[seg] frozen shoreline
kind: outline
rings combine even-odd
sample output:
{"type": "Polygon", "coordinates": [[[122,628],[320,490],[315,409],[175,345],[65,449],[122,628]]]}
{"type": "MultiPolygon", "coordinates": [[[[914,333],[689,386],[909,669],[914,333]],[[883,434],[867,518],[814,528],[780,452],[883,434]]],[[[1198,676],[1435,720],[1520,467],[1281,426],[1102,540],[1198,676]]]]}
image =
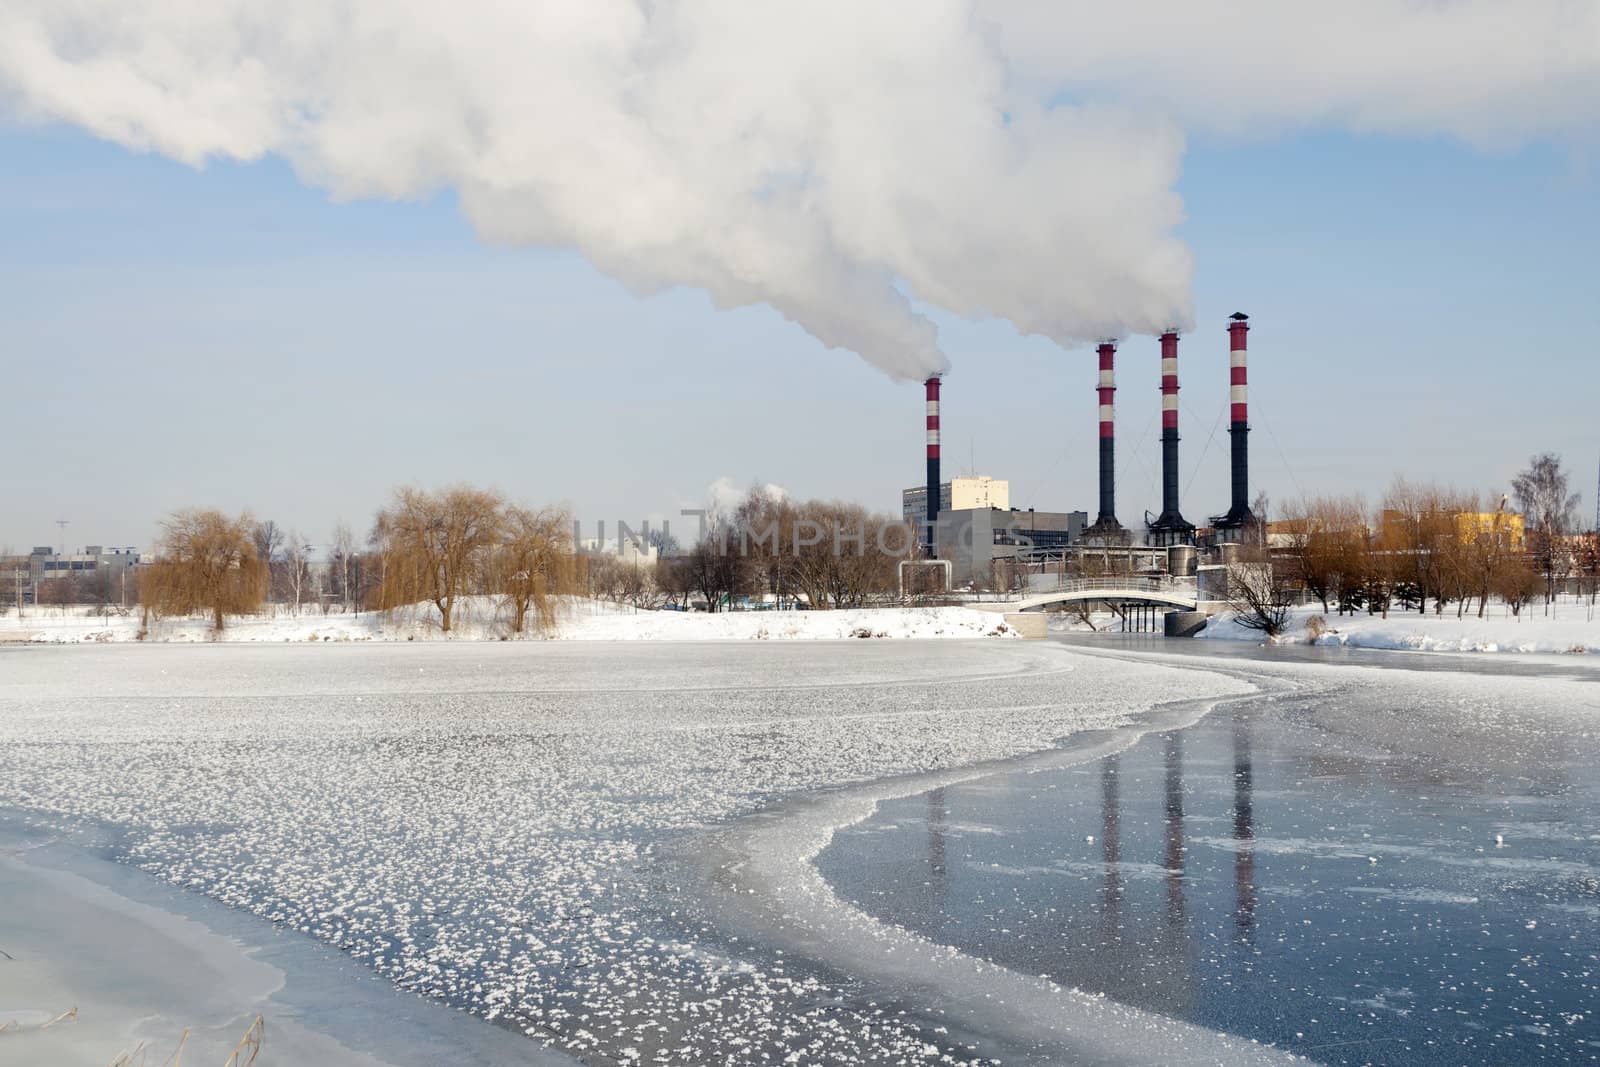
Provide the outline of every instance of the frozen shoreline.
{"type": "MultiPolygon", "coordinates": [[[[390,613],[288,613],[230,618],[222,634],[211,633],[209,619],[156,619],[141,640],[141,617],[136,613],[103,617],[78,614],[52,614],[52,609],[38,609],[21,618],[12,613],[0,618],[0,644],[199,643],[287,643],[457,641],[502,641],[512,637],[503,611],[489,598],[469,598],[457,605],[452,632],[442,633],[432,604],[390,613]]],[[[1015,636],[1000,615],[965,607],[879,608],[818,611],[692,613],[669,611],[637,611],[602,602],[577,600],[562,607],[549,639],[567,641],[718,641],[741,640],[960,639],[1015,636]]],[[[539,640],[538,635],[526,635],[518,640],[539,640]]]]}
{"type": "Polygon", "coordinates": [[[839,790],[748,818],[727,832],[718,880],[732,887],[722,902],[733,923],[774,932],[792,950],[817,953],[850,970],[900,987],[908,984],[926,1002],[957,1025],[994,1024],[1028,1052],[1100,1063],[1193,1062],[1264,1064],[1302,1062],[1299,1057],[1258,1042],[1186,1023],[981,960],[872,916],[840,898],[815,861],[839,831],[869,819],[883,802],[996,775],[1075,766],[1130,748],[1149,733],[1183,729],[1199,721],[1224,703],[1261,698],[1261,692],[1230,698],[1182,701],[1149,709],[1131,724],[1070,739],[1061,747],[1013,758],[839,790]]]}
{"type": "Polygon", "coordinates": [[[101,1067],[123,1054],[165,1063],[181,1045],[185,1063],[221,1064],[260,1016],[265,1019],[260,1064],[316,1064],[320,1067],[426,1067],[438,1063],[550,1067],[573,1062],[532,1042],[423,997],[401,992],[337,952],[194,893],[165,885],[133,868],[96,857],[75,845],[35,841],[8,828],[5,813],[0,817],[0,1003],[0,1029],[0,1058],[10,1062],[101,1067]]]}
{"type": "MultiPolygon", "coordinates": [[[[1458,619],[1450,608],[1442,615],[1392,611],[1386,619],[1380,616],[1324,614],[1319,608],[1303,607],[1292,610],[1285,632],[1271,643],[1391,651],[1568,654],[1600,654],[1600,613],[1591,619],[1587,604],[1568,602],[1559,604],[1553,617],[1544,616],[1542,605],[1529,606],[1520,618],[1511,617],[1496,606],[1481,620],[1472,615],[1458,619]],[[1320,620],[1320,631],[1310,628],[1313,619],[1320,620]]],[[[1198,639],[1267,643],[1267,639],[1258,632],[1245,629],[1227,615],[1212,619],[1198,639]]]]}

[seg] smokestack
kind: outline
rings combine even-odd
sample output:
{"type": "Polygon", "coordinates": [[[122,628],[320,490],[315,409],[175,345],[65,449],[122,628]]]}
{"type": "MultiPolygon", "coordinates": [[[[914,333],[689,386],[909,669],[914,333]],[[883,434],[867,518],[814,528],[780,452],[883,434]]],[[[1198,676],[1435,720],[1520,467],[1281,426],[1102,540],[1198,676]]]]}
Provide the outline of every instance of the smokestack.
{"type": "Polygon", "coordinates": [[[1163,474],[1163,509],[1158,519],[1151,526],[1152,539],[1156,545],[1193,544],[1195,527],[1181,516],[1179,500],[1178,376],[1177,372],[1178,332],[1170,328],[1161,335],[1162,448],[1163,474]]]}
{"type": "Polygon", "coordinates": [[[941,379],[937,374],[926,379],[926,477],[927,481],[926,534],[925,548],[928,559],[935,558],[936,548],[935,524],[940,508],[940,391],[941,379]]]}
{"type": "Polygon", "coordinates": [[[1097,388],[1099,403],[1099,512],[1095,523],[1084,533],[1087,538],[1099,540],[1126,540],[1126,534],[1115,515],[1115,418],[1114,395],[1116,390],[1114,364],[1116,348],[1114,340],[1108,339],[1099,344],[1097,351],[1099,359],[1099,376],[1097,388]]]}
{"type": "Polygon", "coordinates": [[[1230,339],[1231,420],[1230,431],[1232,458],[1232,502],[1229,511],[1218,527],[1230,530],[1241,530],[1253,520],[1249,505],[1248,414],[1247,385],[1247,353],[1248,315],[1235,313],[1228,328],[1230,339]]]}
{"type": "Polygon", "coordinates": [[[1115,409],[1114,405],[1115,383],[1114,359],[1116,350],[1114,342],[1106,341],[1098,345],[1099,367],[1098,392],[1099,410],[1099,512],[1096,525],[1117,525],[1115,514],[1115,409]]]}

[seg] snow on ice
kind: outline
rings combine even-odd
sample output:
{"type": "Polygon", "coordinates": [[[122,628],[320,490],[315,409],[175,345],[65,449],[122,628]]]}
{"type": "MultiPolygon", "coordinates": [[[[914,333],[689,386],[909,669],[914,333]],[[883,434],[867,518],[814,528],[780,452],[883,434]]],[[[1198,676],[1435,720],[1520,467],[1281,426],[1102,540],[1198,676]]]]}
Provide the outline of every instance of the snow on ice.
{"type": "MultiPolygon", "coordinates": [[[[951,1062],[981,1062],[987,1049],[933,1017],[879,1006],[841,972],[736,937],[713,921],[686,863],[721,826],[794,795],[1044,751],[1074,732],[1123,726],[1157,703],[1249,692],[1248,684],[1213,673],[1084,657],[1037,642],[644,644],[489,643],[0,649],[0,813],[73,840],[109,842],[117,857],[171,884],[201,893],[337,947],[402,987],[439,998],[575,1054],[656,1063],[761,1062],[799,1054],[801,1062],[923,1060],[930,1045],[951,1062]]],[[[1032,990],[1029,1011],[1070,993],[1032,990]]]]}

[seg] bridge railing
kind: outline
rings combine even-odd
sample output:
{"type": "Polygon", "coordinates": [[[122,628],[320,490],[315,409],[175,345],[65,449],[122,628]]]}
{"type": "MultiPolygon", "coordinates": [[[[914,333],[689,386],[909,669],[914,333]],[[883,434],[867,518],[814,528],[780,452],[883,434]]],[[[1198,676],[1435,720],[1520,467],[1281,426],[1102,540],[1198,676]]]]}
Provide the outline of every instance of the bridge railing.
{"type": "MultiPolygon", "coordinates": [[[[1165,575],[1124,575],[1093,578],[1061,578],[1037,582],[1030,581],[1028,588],[1013,596],[1027,597],[1040,594],[1104,591],[1131,591],[1157,593],[1192,594],[1197,587],[1194,578],[1177,578],[1165,575]]],[[[1036,578],[1052,576],[1031,576],[1036,578]]]]}
{"type": "Polygon", "coordinates": [[[1163,593],[1191,600],[1197,591],[1194,578],[1174,578],[1170,576],[1130,575],[1084,579],[1078,578],[1063,578],[1053,575],[1031,575],[1028,588],[1010,591],[996,590],[977,592],[960,591],[949,594],[948,599],[972,604],[1017,602],[1039,596],[1055,594],[1100,591],[1130,593],[1163,593]]]}

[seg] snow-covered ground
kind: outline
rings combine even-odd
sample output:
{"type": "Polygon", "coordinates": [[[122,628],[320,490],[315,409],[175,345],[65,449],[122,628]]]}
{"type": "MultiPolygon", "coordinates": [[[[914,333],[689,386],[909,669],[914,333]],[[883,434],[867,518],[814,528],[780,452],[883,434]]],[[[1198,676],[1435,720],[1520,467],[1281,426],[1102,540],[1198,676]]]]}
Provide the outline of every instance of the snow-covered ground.
{"type": "MultiPolygon", "coordinates": [[[[90,845],[161,880],[340,950],[372,973],[593,1061],[674,1064],[797,1062],[980,1062],[1014,1031],[1002,1021],[979,1033],[924,1010],[902,981],[855,976],[826,943],[786,952],[719,927],[709,900],[729,890],[694,873],[730,821],[803,795],[1048,750],[1079,731],[1124,729],[1157,704],[1249,693],[1248,683],[1197,670],[1086,657],[1047,642],[711,642],[706,644],[498,643],[44,647],[0,647],[0,822],[34,844],[13,851],[23,864],[46,863],[48,850],[90,845]]],[[[1150,1015],[1122,1016],[1141,1036],[1137,1059],[1218,1058],[1238,1045],[1150,1015]]],[[[141,970],[194,966],[184,955],[128,954],[112,929],[98,957],[134,999],[141,970]]],[[[1033,983],[1027,1009],[1085,1021],[1101,1017],[1088,997],[1033,983]]],[[[65,1009],[69,985],[12,988],[7,1008],[32,1021],[65,1009]]],[[[318,985],[325,1004],[299,1018],[341,1035],[343,991],[318,985]]],[[[1005,1011],[1008,993],[978,993],[986,1012],[1005,1011]]],[[[194,1022],[237,1021],[219,1008],[194,1022]]]]}
{"type": "MultiPolygon", "coordinates": [[[[635,610],[597,601],[574,600],[562,606],[548,637],[561,640],[662,640],[671,641],[881,638],[899,639],[1015,637],[999,615],[964,607],[862,609],[833,611],[707,613],[635,610]]],[[[505,612],[492,598],[468,598],[457,605],[450,634],[440,631],[437,610],[430,604],[391,613],[325,614],[308,610],[297,615],[281,608],[275,613],[229,618],[222,635],[212,634],[209,620],[194,618],[156,620],[142,640],[153,642],[311,642],[453,640],[501,640],[511,636],[505,612]]],[[[114,643],[140,640],[141,618],[138,614],[99,616],[81,610],[41,608],[20,617],[13,611],[0,618],[0,643],[114,643]]]]}
{"type": "MultiPolygon", "coordinates": [[[[1600,653],[1600,611],[1592,615],[1587,603],[1571,599],[1558,603],[1548,616],[1542,604],[1528,607],[1518,619],[1499,606],[1492,606],[1481,621],[1472,614],[1460,619],[1448,608],[1442,616],[1392,611],[1387,619],[1380,616],[1323,614],[1319,607],[1294,609],[1286,631],[1276,642],[1388,650],[1462,652],[1600,653]]],[[[1213,618],[1199,637],[1206,639],[1263,642],[1263,635],[1240,626],[1230,615],[1213,618]]]]}

